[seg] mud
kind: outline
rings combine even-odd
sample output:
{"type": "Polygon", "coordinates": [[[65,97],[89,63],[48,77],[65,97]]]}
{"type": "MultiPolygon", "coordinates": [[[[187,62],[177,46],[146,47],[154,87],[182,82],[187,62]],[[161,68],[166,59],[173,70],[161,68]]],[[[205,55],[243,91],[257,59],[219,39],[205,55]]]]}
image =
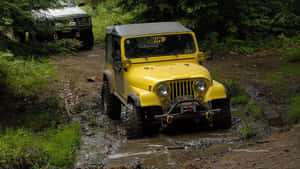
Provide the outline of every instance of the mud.
{"type": "MultiPolygon", "coordinates": [[[[191,163],[207,161],[213,162],[216,161],[227,153],[249,144],[242,139],[240,134],[242,129],[247,123],[237,116],[232,116],[233,124],[232,129],[226,130],[214,130],[207,125],[201,124],[184,123],[175,125],[159,131],[153,135],[147,136],[143,139],[127,140],[119,121],[114,121],[110,119],[104,114],[100,105],[100,99],[101,83],[104,59],[104,49],[97,45],[92,51],[85,51],[81,52],[76,56],[70,56],[63,59],[55,59],[53,63],[58,66],[61,75],[62,81],[70,82],[71,89],[63,89],[67,92],[60,97],[66,98],[72,120],[80,122],[82,131],[81,146],[76,155],[74,166],[75,169],[94,168],[167,168],[172,169],[189,168],[191,163]],[[93,76],[93,81],[87,80],[93,76]],[[76,98],[75,102],[72,98],[76,98]]],[[[266,123],[262,122],[246,122],[260,132],[254,140],[252,140],[253,144],[259,139],[264,139],[273,133],[283,131],[279,128],[271,127],[266,123]]],[[[250,87],[247,91],[256,100],[264,99],[261,91],[254,87],[250,87]]],[[[232,107],[232,112],[239,112],[242,107],[232,107]]],[[[270,112],[274,108],[270,106],[270,112]]]]}

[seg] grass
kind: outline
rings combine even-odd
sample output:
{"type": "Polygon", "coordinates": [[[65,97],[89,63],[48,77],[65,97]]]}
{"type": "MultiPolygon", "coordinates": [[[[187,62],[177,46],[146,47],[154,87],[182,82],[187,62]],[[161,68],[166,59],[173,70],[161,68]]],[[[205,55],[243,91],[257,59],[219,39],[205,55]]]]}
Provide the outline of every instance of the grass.
{"type": "Polygon", "coordinates": [[[299,76],[300,74],[300,64],[286,63],[282,63],[280,69],[285,75],[295,75],[299,76]]]}
{"type": "Polygon", "coordinates": [[[299,122],[300,118],[300,96],[299,94],[291,98],[291,103],[289,107],[286,115],[286,120],[287,118],[288,123],[290,123],[290,124],[299,122]]]}
{"type": "MultiPolygon", "coordinates": [[[[221,39],[218,34],[219,33],[214,32],[207,34],[205,39],[199,41],[199,46],[200,50],[207,51],[221,52],[225,52],[225,53],[230,51],[236,54],[245,55],[254,53],[257,51],[261,51],[261,49],[265,53],[269,55],[275,55],[280,56],[284,55],[288,53],[292,55],[297,55],[299,51],[296,50],[294,51],[289,52],[291,46],[295,47],[299,46],[300,42],[300,36],[299,34],[292,37],[288,37],[283,34],[276,36],[271,36],[267,38],[262,39],[250,40],[251,39],[245,40],[237,39],[230,37],[220,40],[221,39]],[[275,50],[270,50],[270,49],[274,49],[275,50]]],[[[298,54],[295,59],[299,60],[298,54]]]]}
{"type": "Polygon", "coordinates": [[[231,104],[234,105],[243,104],[247,104],[249,101],[249,96],[247,94],[244,94],[231,98],[231,104]]]}
{"type": "Polygon", "coordinates": [[[256,134],[255,130],[253,128],[249,127],[245,127],[244,129],[243,127],[242,134],[242,138],[245,139],[249,139],[255,136],[256,134]]]}
{"type": "Polygon", "coordinates": [[[284,72],[279,72],[281,73],[275,72],[256,72],[256,76],[257,76],[263,79],[270,84],[277,85],[278,87],[278,85],[280,86],[287,82],[285,81],[287,80],[284,74],[284,72]]]}
{"type": "Polygon", "coordinates": [[[48,86],[48,80],[56,74],[55,70],[47,61],[43,60],[42,61],[18,59],[14,57],[14,55],[8,52],[5,53],[0,51],[0,85],[8,89],[4,89],[16,95],[27,96],[33,95],[33,94],[37,93],[48,86]]]}
{"type": "Polygon", "coordinates": [[[250,100],[247,105],[247,111],[253,118],[257,120],[261,120],[263,117],[263,115],[261,110],[259,106],[252,100],[250,100]]]}
{"type": "Polygon", "coordinates": [[[97,120],[94,114],[90,114],[92,115],[89,115],[88,119],[90,123],[89,125],[93,127],[97,127],[98,125],[97,120]]]}
{"type": "Polygon", "coordinates": [[[227,93],[228,95],[231,99],[231,103],[234,104],[245,104],[248,102],[249,98],[248,94],[246,92],[238,83],[233,80],[229,79],[226,79],[222,73],[217,73],[215,72],[211,74],[213,80],[214,79],[215,79],[219,81],[224,85],[227,90],[227,93]]]}
{"type": "Polygon", "coordinates": [[[34,133],[29,130],[21,128],[16,130],[14,129],[7,129],[6,132],[0,134],[0,167],[11,168],[71,168],[73,163],[74,155],[75,150],[77,150],[80,144],[80,128],[79,123],[72,123],[67,125],[61,126],[57,128],[53,128],[39,133],[34,133]]]}
{"type": "Polygon", "coordinates": [[[260,108],[250,97],[247,93],[238,83],[233,80],[228,79],[224,78],[224,75],[220,73],[213,73],[212,76],[213,79],[216,79],[223,83],[227,90],[228,94],[228,95],[231,99],[231,105],[244,105],[244,110],[238,114],[236,114],[244,119],[245,119],[249,118],[244,114],[248,114],[256,120],[262,120],[263,118],[263,114],[260,108]]]}

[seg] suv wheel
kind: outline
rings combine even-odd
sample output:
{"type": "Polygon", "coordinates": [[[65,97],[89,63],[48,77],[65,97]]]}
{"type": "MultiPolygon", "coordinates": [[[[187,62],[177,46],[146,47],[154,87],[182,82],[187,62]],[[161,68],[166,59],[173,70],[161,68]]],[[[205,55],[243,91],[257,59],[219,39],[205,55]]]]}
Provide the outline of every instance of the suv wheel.
{"type": "Polygon", "coordinates": [[[143,136],[143,127],[142,118],[141,109],[134,104],[132,103],[128,103],[127,106],[126,113],[125,117],[122,118],[122,121],[128,138],[139,138],[143,136]]]}
{"type": "Polygon", "coordinates": [[[120,118],[121,108],[121,104],[119,100],[112,94],[110,92],[109,85],[107,81],[105,81],[103,82],[102,93],[102,101],[103,109],[104,113],[108,115],[111,119],[115,120],[119,120],[120,118]]]}
{"type": "Polygon", "coordinates": [[[93,48],[94,44],[94,36],[92,31],[91,30],[87,32],[86,32],[82,40],[83,42],[82,41],[83,47],[84,49],[91,50],[93,48]]]}
{"type": "Polygon", "coordinates": [[[214,128],[219,129],[226,129],[230,128],[232,124],[231,120],[230,103],[228,99],[223,99],[225,100],[217,100],[213,101],[212,105],[213,109],[221,108],[221,111],[213,117],[213,124],[214,128]]]}

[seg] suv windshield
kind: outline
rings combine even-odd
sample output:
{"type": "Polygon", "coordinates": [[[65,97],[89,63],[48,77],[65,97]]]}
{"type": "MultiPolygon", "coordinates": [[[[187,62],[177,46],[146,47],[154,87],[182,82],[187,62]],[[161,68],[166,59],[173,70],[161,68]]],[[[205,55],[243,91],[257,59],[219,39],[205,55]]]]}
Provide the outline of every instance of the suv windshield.
{"type": "Polygon", "coordinates": [[[147,57],[164,56],[173,55],[186,54],[190,54],[195,52],[195,46],[193,36],[190,34],[182,34],[178,35],[167,35],[151,36],[134,38],[130,38],[125,40],[125,54],[127,58],[140,58],[147,57]]]}
{"type": "Polygon", "coordinates": [[[56,2],[57,5],[63,7],[75,7],[77,5],[75,1],[69,0],[60,0],[56,2]]]}

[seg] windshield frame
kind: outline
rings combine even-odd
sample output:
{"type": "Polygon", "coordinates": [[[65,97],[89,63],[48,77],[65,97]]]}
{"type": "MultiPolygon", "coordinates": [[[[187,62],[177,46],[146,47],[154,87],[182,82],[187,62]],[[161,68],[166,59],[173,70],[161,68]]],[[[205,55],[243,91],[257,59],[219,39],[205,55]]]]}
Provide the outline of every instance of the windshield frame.
{"type": "Polygon", "coordinates": [[[174,59],[183,59],[187,58],[191,59],[195,59],[195,58],[199,52],[198,44],[194,32],[180,32],[178,33],[170,33],[156,34],[152,34],[133,36],[123,37],[121,41],[121,48],[122,60],[129,60],[133,62],[143,62],[151,60],[156,61],[174,59]],[[125,41],[128,39],[143,37],[160,36],[177,35],[181,35],[183,34],[188,34],[192,36],[193,41],[195,49],[196,50],[192,53],[184,54],[174,54],[157,56],[153,56],[136,58],[128,58],[125,53],[125,41]]]}

